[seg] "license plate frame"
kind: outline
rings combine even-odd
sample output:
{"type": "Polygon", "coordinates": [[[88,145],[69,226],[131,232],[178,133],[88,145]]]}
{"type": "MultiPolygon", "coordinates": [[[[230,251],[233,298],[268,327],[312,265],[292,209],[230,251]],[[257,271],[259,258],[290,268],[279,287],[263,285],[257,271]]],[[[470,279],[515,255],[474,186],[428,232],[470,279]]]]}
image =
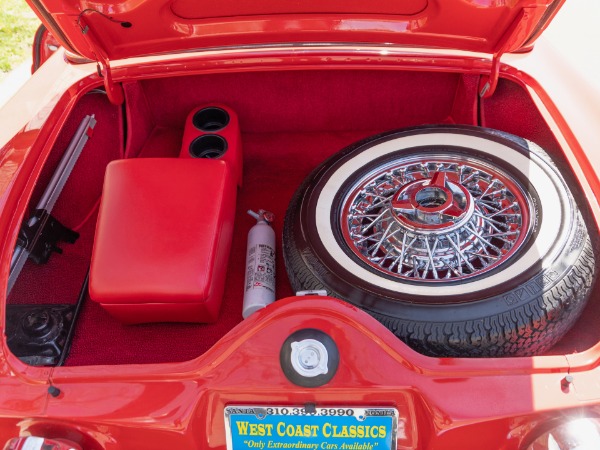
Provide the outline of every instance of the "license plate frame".
{"type": "Polygon", "coordinates": [[[395,407],[359,406],[340,406],[314,407],[310,406],[236,405],[227,405],[224,410],[227,450],[244,450],[248,449],[269,450],[273,449],[286,450],[396,450],[398,433],[399,413],[395,407]]]}

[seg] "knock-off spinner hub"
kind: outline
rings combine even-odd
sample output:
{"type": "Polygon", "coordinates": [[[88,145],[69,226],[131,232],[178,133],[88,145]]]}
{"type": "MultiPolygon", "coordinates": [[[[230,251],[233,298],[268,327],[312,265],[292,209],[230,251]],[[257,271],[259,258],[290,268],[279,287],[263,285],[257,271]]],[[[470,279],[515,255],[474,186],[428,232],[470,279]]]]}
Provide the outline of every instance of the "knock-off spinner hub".
{"type": "Polygon", "coordinates": [[[459,228],[469,221],[474,211],[474,203],[471,193],[464,187],[449,180],[446,172],[434,172],[431,178],[417,180],[409,183],[402,187],[393,198],[391,202],[392,214],[400,223],[410,229],[423,231],[430,230],[431,232],[448,231],[459,228]]]}

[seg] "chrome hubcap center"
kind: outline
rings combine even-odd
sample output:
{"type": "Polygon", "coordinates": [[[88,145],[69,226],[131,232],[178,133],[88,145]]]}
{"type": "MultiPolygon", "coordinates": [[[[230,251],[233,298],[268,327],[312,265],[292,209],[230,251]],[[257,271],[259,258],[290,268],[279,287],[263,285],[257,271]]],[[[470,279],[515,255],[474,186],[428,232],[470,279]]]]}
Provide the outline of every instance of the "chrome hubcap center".
{"type": "Polygon", "coordinates": [[[471,193],[461,185],[448,179],[448,172],[438,172],[432,174],[431,178],[417,180],[409,183],[402,187],[393,198],[391,202],[392,214],[400,223],[410,229],[434,232],[444,230],[448,231],[459,228],[469,221],[474,211],[474,205],[471,193]]]}

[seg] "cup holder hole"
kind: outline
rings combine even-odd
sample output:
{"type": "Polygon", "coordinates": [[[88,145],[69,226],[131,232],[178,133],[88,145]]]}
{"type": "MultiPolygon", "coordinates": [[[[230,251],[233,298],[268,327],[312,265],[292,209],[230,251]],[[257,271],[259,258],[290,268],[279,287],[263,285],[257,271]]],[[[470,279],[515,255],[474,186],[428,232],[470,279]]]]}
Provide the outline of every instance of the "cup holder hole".
{"type": "Polygon", "coordinates": [[[194,139],[190,145],[189,151],[192,157],[197,158],[202,158],[215,159],[221,157],[227,149],[227,143],[225,139],[218,135],[204,135],[194,139]]]}
{"type": "Polygon", "coordinates": [[[216,107],[208,107],[200,110],[195,113],[192,121],[194,126],[198,129],[205,132],[216,132],[226,127],[230,120],[230,116],[224,109],[216,107]]]}

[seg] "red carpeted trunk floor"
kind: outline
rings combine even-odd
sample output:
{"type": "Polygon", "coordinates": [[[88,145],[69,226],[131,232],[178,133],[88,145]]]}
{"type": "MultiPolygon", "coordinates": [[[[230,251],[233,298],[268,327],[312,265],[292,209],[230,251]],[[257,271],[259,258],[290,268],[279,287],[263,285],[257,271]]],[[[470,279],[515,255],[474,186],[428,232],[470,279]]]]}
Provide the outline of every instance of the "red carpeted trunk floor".
{"type": "MultiPolygon", "coordinates": [[[[473,101],[477,79],[448,74],[378,73],[349,72],[342,74],[325,73],[249,74],[242,76],[188,77],[171,80],[152,80],[125,86],[128,100],[126,140],[122,124],[123,110],[109,104],[103,94],[86,95],[77,105],[59,138],[42,174],[31,204],[35,204],[81,119],[87,114],[95,113],[98,124],[52,214],[65,224],[78,230],[82,236],[75,245],[63,245],[64,253],[54,255],[49,264],[41,266],[27,263],[7,301],[14,304],[75,303],[89,266],[99,199],[106,165],[112,160],[125,157],[176,157],[180,151],[183,122],[190,109],[201,104],[220,102],[233,107],[240,117],[244,158],[244,182],[238,196],[233,242],[220,318],[216,324],[164,324],[122,325],[87,297],[81,312],[66,365],[128,364],[174,362],[190,360],[204,353],[241,320],[247,232],[255,222],[245,211],[267,209],[274,213],[277,239],[277,299],[292,295],[281,253],[281,235],[285,211],[294,192],[311,170],[332,154],[361,139],[391,129],[428,123],[473,123],[475,110],[473,101]]],[[[481,106],[482,124],[518,134],[541,144],[552,154],[558,154],[560,149],[524,90],[514,84],[501,82],[496,97],[481,106]]],[[[600,303],[591,300],[580,323],[550,353],[556,354],[585,350],[598,341],[595,323],[600,303]]]]}

